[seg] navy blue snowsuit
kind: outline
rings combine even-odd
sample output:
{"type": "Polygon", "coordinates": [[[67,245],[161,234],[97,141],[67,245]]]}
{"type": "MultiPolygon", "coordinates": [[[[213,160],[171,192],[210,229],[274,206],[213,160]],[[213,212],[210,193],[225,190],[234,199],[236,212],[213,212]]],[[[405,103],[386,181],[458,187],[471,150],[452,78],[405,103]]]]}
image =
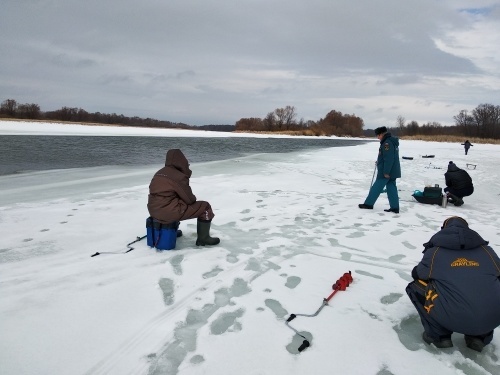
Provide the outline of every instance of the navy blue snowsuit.
{"type": "Polygon", "coordinates": [[[493,330],[500,325],[500,260],[497,254],[479,234],[469,228],[465,220],[458,217],[453,217],[446,220],[441,230],[433,236],[425,246],[423,259],[412,271],[413,282],[407,285],[406,291],[418,312],[427,335],[435,339],[449,336],[453,332],[480,337],[484,344],[491,342],[493,335],[493,330]]]}

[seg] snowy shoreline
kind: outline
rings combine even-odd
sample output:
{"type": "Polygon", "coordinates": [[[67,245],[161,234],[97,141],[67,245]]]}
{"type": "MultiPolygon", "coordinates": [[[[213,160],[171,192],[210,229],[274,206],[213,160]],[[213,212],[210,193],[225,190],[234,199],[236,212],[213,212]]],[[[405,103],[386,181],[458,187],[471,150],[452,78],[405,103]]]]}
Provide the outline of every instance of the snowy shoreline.
{"type": "MultiPolygon", "coordinates": [[[[290,138],[326,139],[338,137],[314,136],[293,136],[281,134],[248,133],[232,132],[226,132],[199,130],[159,128],[151,128],[111,125],[101,124],[103,125],[78,123],[39,122],[25,121],[10,121],[0,119],[0,135],[69,135],[90,136],[94,135],[105,136],[141,136],[164,137],[237,137],[246,138],[250,137],[261,138],[290,138]]],[[[350,137],[347,139],[359,139],[350,137]]],[[[358,138],[365,140],[367,138],[358,138]]]]}

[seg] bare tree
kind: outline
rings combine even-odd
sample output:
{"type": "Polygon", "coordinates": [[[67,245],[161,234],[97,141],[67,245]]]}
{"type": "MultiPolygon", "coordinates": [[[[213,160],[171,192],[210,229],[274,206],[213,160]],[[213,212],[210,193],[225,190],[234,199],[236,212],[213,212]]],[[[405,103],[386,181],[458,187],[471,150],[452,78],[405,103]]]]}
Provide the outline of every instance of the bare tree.
{"type": "Polygon", "coordinates": [[[17,117],[21,118],[32,119],[37,119],[41,117],[41,115],[40,106],[36,104],[32,103],[33,104],[20,104],[17,108],[17,117]]]}
{"type": "Polygon", "coordinates": [[[473,132],[474,118],[470,115],[469,115],[467,110],[461,110],[458,115],[454,116],[455,124],[463,133],[464,135],[469,136],[475,135],[473,132]]]}
{"type": "Polygon", "coordinates": [[[494,138],[498,133],[498,129],[500,126],[500,107],[489,104],[481,104],[472,111],[472,115],[473,119],[478,131],[478,136],[486,138],[494,138]]]}
{"type": "Polygon", "coordinates": [[[396,120],[396,126],[399,130],[399,135],[404,135],[405,133],[405,123],[406,121],[404,117],[400,115],[399,114],[396,120]]]}
{"type": "Polygon", "coordinates": [[[276,124],[276,120],[275,113],[273,112],[269,112],[266,116],[263,121],[264,129],[268,131],[272,131],[275,128],[276,124]]]}
{"type": "Polygon", "coordinates": [[[1,104],[0,109],[0,113],[13,117],[16,115],[17,109],[17,104],[16,100],[11,99],[7,99],[1,104]]]}
{"type": "Polygon", "coordinates": [[[296,123],[295,121],[296,115],[294,106],[287,106],[284,108],[278,108],[275,110],[276,122],[279,129],[280,130],[288,130],[292,128],[296,123]]]}

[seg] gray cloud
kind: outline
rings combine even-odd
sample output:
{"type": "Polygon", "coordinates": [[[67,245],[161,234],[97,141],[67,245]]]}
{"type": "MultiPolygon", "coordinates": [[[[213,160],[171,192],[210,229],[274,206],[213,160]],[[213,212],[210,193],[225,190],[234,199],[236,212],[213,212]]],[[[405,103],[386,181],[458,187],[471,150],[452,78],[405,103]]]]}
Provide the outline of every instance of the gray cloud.
{"type": "Polygon", "coordinates": [[[367,126],[394,123],[398,115],[419,121],[438,121],[451,124],[454,111],[473,108],[481,103],[496,103],[500,79],[499,56],[494,46],[481,42],[486,35],[491,43],[500,38],[498,19],[500,1],[479,0],[402,2],[398,0],[375,1],[287,0],[263,0],[243,1],[147,0],[140,2],[129,0],[98,1],[56,0],[21,1],[5,0],[0,15],[0,101],[11,97],[21,102],[36,102],[46,111],[65,106],[79,106],[90,111],[113,112],[196,124],[233,123],[242,117],[261,117],[278,107],[294,104],[301,118],[317,120],[333,109],[363,117],[367,126]]]}

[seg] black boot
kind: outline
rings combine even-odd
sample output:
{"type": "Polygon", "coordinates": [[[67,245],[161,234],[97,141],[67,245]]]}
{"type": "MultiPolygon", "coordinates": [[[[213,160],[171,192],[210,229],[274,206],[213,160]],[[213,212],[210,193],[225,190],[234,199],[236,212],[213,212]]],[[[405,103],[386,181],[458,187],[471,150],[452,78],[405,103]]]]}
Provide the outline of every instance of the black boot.
{"type": "Polygon", "coordinates": [[[463,199],[453,194],[449,193],[448,194],[448,198],[449,196],[452,200],[451,204],[452,203],[456,206],[460,206],[464,204],[463,199]]]}
{"type": "Polygon", "coordinates": [[[373,209],[373,205],[369,205],[362,203],[364,204],[358,204],[358,207],[362,209],[373,209]]]}
{"type": "Polygon", "coordinates": [[[422,335],[423,340],[428,344],[433,344],[438,348],[449,348],[453,347],[453,344],[451,340],[451,336],[447,336],[438,338],[435,339],[431,337],[424,331],[422,335]]]}
{"type": "Polygon", "coordinates": [[[207,221],[198,219],[197,224],[197,233],[198,237],[196,242],[196,246],[215,245],[219,244],[220,243],[220,239],[216,237],[210,237],[209,233],[211,225],[211,221],[207,221]]]}
{"type": "Polygon", "coordinates": [[[482,351],[485,345],[483,341],[480,337],[473,336],[469,336],[465,335],[464,338],[465,338],[466,346],[475,351],[480,352],[482,351]]]}

